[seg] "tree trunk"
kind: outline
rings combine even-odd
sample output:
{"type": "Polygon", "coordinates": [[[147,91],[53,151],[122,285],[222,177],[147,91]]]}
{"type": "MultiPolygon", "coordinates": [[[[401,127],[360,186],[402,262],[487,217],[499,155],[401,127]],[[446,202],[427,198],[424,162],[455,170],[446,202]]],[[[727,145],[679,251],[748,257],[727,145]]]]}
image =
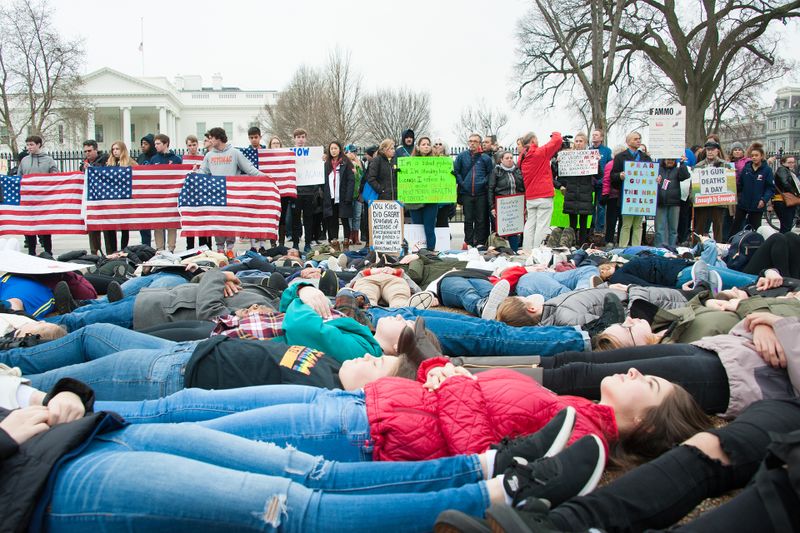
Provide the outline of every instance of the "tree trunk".
{"type": "Polygon", "coordinates": [[[702,102],[690,94],[681,105],[686,105],[686,142],[688,146],[696,144],[704,144],[706,137],[705,113],[708,106],[708,102],[702,102]]]}

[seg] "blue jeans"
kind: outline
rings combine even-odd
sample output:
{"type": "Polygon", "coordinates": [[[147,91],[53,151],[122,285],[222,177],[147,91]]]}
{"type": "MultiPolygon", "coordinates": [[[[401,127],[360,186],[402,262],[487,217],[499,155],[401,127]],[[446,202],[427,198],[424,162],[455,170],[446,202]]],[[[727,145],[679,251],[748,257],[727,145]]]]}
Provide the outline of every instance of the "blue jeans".
{"type": "Polygon", "coordinates": [[[99,359],[131,348],[155,350],[175,343],[109,324],[94,324],[78,330],[63,337],[27,348],[17,348],[0,351],[0,363],[19,368],[26,377],[32,374],[39,374],[72,365],[78,365],[99,359]]]}
{"type": "Polygon", "coordinates": [[[353,203],[353,215],[350,219],[350,226],[352,231],[360,231],[361,224],[361,220],[363,205],[362,201],[354,200],[353,203]]]}
{"type": "Polygon", "coordinates": [[[460,456],[430,461],[341,464],[262,442],[254,442],[190,424],[170,425],[135,425],[96,437],[80,455],[66,463],[56,474],[53,493],[44,518],[46,528],[53,531],[115,530],[120,529],[179,532],[216,531],[430,531],[439,512],[451,507],[479,517],[490,503],[477,456],[460,456]]]}
{"type": "Polygon", "coordinates": [[[586,266],[560,272],[531,272],[522,276],[517,283],[516,292],[519,296],[528,296],[534,294],[541,294],[546,301],[564,293],[583,288],[588,288],[591,276],[599,276],[599,269],[594,266],[586,266]]]}
{"type": "Polygon", "coordinates": [[[451,356],[524,355],[535,355],[548,356],[567,351],[590,351],[589,336],[578,327],[566,326],[539,326],[513,327],[502,322],[484,320],[474,317],[439,311],[404,308],[389,309],[381,308],[370,308],[367,312],[374,324],[381,318],[400,314],[405,319],[413,320],[419,315],[425,319],[426,327],[436,335],[441,344],[444,353],[451,356]]]}
{"type": "Polygon", "coordinates": [[[80,307],[70,313],[44,318],[45,321],[63,326],[69,332],[73,332],[85,326],[98,323],[112,324],[129,329],[133,327],[133,321],[134,307],[136,296],[130,296],[116,302],[98,302],[80,307]]]}
{"type": "MultiPolygon", "coordinates": [[[[744,273],[730,269],[724,266],[713,265],[709,265],[709,269],[718,273],[722,279],[723,289],[729,289],[733,287],[744,287],[757,281],[758,276],[744,273]]],[[[686,267],[678,274],[676,287],[679,288],[686,282],[691,280],[691,267],[686,267]]]]}
{"type": "Polygon", "coordinates": [[[149,275],[133,278],[128,280],[121,285],[122,290],[125,297],[135,296],[144,288],[155,288],[168,289],[181,284],[188,283],[186,279],[180,275],[167,272],[157,272],[149,275]]]}
{"type": "Polygon", "coordinates": [[[592,218],[592,228],[595,232],[602,233],[605,231],[606,206],[599,203],[599,200],[601,195],[601,191],[596,191],[595,196],[595,211],[592,218]]]}
{"type": "Polygon", "coordinates": [[[436,220],[439,208],[439,204],[425,204],[423,208],[409,210],[413,224],[422,224],[424,227],[425,236],[426,236],[427,249],[431,250],[435,250],[436,240],[435,230],[436,224],[436,220]]]}
{"type": "Polygon", "coordinates": [[[656,211],[655,224],[655,238],[654,245],[659,246],[666,244],[674,247],[677,243],[677,233],[680,210],[680,206],[658,206],[656,211]]]}
{"type": "Polygon", "coordinates": [[[139,230],[140,235],[141,239],[141,243],[144,245],[151,246],[152,244],[152,234],[151,230],[147,229],[149,230],[139,230]]]}
{"type": "Polygon", "coordinates": [[[479,304],[487,297],[493,288],[493,284],[487,280],[483,279],[464,278],[452,276],[449,276],[442,279],[439,286],[439,294],[441,302],[445,306],[461,308],[476,316],[480,315],[479,308],[479,304]]]}

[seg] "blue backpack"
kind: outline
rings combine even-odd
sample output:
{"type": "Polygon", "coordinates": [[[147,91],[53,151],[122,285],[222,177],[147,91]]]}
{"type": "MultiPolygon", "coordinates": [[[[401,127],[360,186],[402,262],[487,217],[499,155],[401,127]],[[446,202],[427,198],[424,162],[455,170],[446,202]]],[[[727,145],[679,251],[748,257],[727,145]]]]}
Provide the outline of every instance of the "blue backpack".
{"type": "Polygon", "coordinates": [[[724,260],[728,268],[738,271],[742,271],[756,251],[765,241],[764,237],[755,231],[748,225],[741,231],[732,236],[729,240],[730,247],[724,260]]]}

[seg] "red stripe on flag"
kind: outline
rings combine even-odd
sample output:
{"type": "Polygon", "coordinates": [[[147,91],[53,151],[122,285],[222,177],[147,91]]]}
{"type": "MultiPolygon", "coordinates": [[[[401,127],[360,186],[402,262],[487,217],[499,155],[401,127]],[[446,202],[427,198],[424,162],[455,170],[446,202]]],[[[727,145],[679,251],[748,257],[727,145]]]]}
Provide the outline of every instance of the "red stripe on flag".
{"type": "Polygon", "coordinates": [[[67,172],[67,173],[23,175],[20,181],[20,205],[0,205],[0,235],[69,234],[82,234],[86,231],[80,207],[82,201],[85,175],[81,172],[67,172]]]}
{"type": "Polygon", "coordinates": [[[290,150],[281,148],[282,149],[258,149],[258,169],[273,178],[278,189],[281,197],[297,198],[296,181],[296,157],[294,152],[290,150]]]}

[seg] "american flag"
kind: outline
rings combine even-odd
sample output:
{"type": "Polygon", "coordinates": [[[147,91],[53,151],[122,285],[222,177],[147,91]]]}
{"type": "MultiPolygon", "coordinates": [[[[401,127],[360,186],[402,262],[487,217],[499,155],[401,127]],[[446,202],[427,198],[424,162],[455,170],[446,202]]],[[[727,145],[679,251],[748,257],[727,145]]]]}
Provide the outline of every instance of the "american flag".
{"type": "Polygon", "coordinates": [[[279,191],[281,197],[297,198],[296,185],[296,156],[293,150],[282,148],[278,149],[259,149],[257,167],[260,171],[268,175],[274,179],[279,191]]]}
{"type": "Polygon", "coordinates": [[[191,165],[195,167],[199,166],[202,162],[205,156],[201,154],[194,155],[186,154],[182,156],[183,164],[187,165],[191,165]]]}
{"type": "Polygon", "coordinates": [[[0,176],[0,186],[2,190],[2,200],[0,200],[0,235],[13,234],[78,234],[86,232],[81,209],[84,185],[84,172],[70,172],[50,174],[34,174],[22,176],[0,176]]]}
{"type": "Polygon", "coordinates": [[[179,206],[182,224],[181,236],[236,235],[243,238],[260,239],[276,239],[281,207],[279,193],[272,180],[265,180],[260,176],[239,175],[235,176],[215,176],[191,173],[186,179],[179,198],[179,206]]]}
{"type": "Polygon", "coordinates": [[[263,145],[259,149],[249,146],[243,148],[239,148],[243,155],[252,163],[254,167],[258,167],[258,150],[264,149],[263,145]]]}
{"type": "Polygon", "coordinates": [[[85,217],[88,230],[180,228],[180,216],[178,210],[178,197],[186,175],[192,171],[193,165],[172,165],[147,165],[135,167],[89,167],[87,173],[87,194],[85,202],[85,217]]]}

